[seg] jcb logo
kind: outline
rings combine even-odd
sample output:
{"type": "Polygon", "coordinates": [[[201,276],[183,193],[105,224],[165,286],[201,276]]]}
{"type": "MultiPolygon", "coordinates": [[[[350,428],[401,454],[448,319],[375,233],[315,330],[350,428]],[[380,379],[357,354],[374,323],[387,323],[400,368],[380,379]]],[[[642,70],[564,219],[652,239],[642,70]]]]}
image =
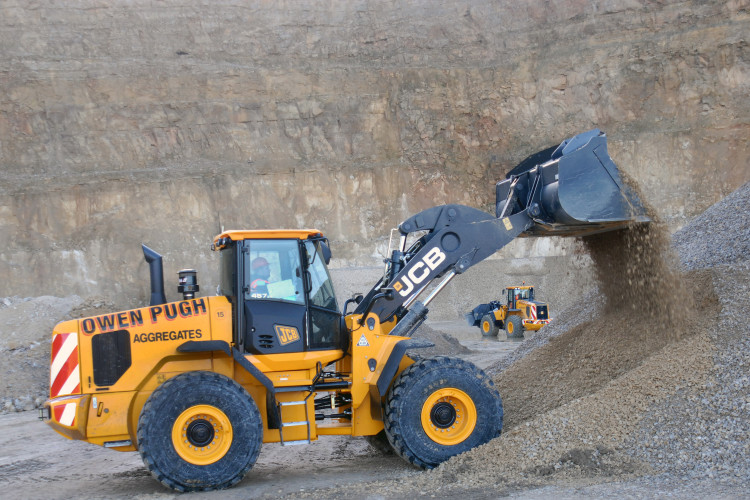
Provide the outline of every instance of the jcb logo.
{"type": "Polygon", "coordinates": [[[421,284],[430,274],[434,270],[446,259],[446,255],[437,247],[434,247],[419,261],[398,281],[392,286],[402,297],[406,297],[414,291],[417,285],[421,284]]]}
{"type": "Polygon", "coordinates": [[[278,338],[281,345],[286,345],[293,342],[298,341],[300,337],[297,329],[293,327],[287,326],[277,325],[273,325],[278,338]]]}

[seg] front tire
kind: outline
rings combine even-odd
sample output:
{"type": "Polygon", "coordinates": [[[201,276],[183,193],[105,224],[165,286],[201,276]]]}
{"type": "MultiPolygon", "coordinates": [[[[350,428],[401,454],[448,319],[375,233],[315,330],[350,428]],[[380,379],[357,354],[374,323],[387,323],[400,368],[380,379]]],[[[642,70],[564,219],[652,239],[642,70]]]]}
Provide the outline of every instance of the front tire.
{"type": "Polygon", "coordinates": [[[494,315],[490,313],[483,316],[480,322],[480,327],[483,337],[495,337],[498,335],[499,329],[495,321],[494,315]]]}
{"type": "Polygon", "coordinates": [[[421,468],[430,469],[456,455],[483,444],[500,435],[502,428],[503,412],[501,398],[491,379],[480,369],[471,363],[457,358],[437,357],[422,359],[405,369],[396,379],[387,397],[385,408],[385,433],[392,447],[402,458],[421,468]]]}
{"type": "Polygon", "coordinates": [[[137,434],[139,452],[146,466],[154,477],[167,487],[179,491],[203,491],[227,488],[239,482],[255,463],[262,443],[263,426],[260,414],[254,401],[241,385],[225,376],[210,372],[197,371],[180,374],[166,381],[151,394],[140,415],[137,434]]]}
{"type": "Polygon", "coordinates": [[[523,325],[521,317],[513,315],[514,316],[508,316],[505,321],[506,334],[508,339],[524,339],[523,329],[523,325]]]}

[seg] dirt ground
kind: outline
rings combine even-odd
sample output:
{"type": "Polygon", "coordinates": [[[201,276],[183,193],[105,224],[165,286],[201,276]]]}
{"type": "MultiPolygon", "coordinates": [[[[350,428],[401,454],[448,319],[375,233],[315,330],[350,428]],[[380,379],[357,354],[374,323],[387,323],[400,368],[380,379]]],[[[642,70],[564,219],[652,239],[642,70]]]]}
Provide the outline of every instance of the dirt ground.
{"type": "MultiPolygon", "coordinates": [[[[0,479],[4,492],[11,492],[14,498],[41,499],[101,498],[121,499],[128,498],[170,498],[180,495],[166,489],[149,474],[137,452],[120,453],[82,442],[65,440],[36,418],[36,411],[29,411],[0,415],[0,429],[2,452],[0,456],[0,479]]],[[[229,490],[217,492],[191,494],[191,498],[217,498],[228,499],[277,497],[347,482],[362,482],[375,476],[381,478],[396,478],[418,472],[396,455],[384,456],[375,454],[365,440],[333,436],[306,446],[281,447],[277,444],[264,445],[257,463],[240,484],[229,490]]]]}
{"type": "MultiPolygon", "coordinates": [[[[150,476],[137,452],[120,453],[82,442],[62,439],[36,418],[36,412],[31,411],[0,415],[0,440],[3,452],[0,458],[0,482],[5,492],[11,492],[14,498],[41,499],[101,498],[121,499],[128,498],[171,498],[179,495],[168,490],[150,476]]],[[[282,447],[277,444],[264,445],[257,463],[241,483],[229,490],[215,492],[190,494],[191,498],[247,499],[283,496],[349,482],[361,482],[374,478],[397,478],[418,472],[396,455],[385,456],[374,453],[365,440],[333,436],[305,446],[282,447]]]]}

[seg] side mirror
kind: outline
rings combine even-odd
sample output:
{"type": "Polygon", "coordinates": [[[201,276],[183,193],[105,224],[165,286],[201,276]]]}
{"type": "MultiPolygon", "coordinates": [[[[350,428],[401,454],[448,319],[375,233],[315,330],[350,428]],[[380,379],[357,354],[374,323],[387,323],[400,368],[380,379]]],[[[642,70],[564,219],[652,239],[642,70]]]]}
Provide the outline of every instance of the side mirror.
{"type": "Polygon", "coordinates": [[[356,294],[351,298],[346,300],[344,304],[343,311],[343,315],[346,315],[347,313],[346,311],[349,304],[352,303],[359,304],[361,303],[363,299],[363,295],[361,294],[356,294]]]}

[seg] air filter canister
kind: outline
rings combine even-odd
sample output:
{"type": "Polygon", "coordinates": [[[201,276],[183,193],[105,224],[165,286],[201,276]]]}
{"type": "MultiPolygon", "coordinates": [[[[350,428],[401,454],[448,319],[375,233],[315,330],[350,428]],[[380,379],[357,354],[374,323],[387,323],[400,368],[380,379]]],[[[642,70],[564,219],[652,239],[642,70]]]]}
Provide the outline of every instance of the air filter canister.
{"type": "Polygon", "coordinates": [[[197,282],[197,272],[193,269],[183,269],[178,272],[178,284],[177,291],[183,294],[183,300],[193,299],[199,290],[199,286],[197,282]]]}

